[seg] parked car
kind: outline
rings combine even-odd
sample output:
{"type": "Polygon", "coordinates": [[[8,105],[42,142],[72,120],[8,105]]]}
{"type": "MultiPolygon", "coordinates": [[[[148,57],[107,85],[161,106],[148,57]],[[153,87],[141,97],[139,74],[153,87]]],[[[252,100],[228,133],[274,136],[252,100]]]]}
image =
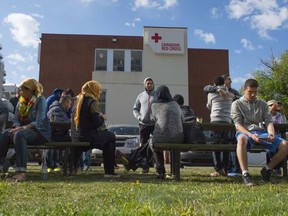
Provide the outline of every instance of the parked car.
{"type": "MultiPolygon", "coordinates": [[[[182,169],[185,166],[209,166],[213,167],[214,166],[212,152],[198,152],[188,151],[186,152],[182,152],[180,153],[181,165],[182,169]]],[[[208,131],[203,131],[205,135],[206,139],[206,142],[209,143],[213,138],[211,137],[211,133],[208,131]]]]}
{"type": "MultiPolygon", "coordinates": [[[[119,150],[128,155],[132,152],[131,151],[139,147],[140,145],[140,140],[139,129],[138,125],[120,124],[115,124],[113,125],[109,125],[108,128],[109,131],[115,134],[116,138],[116,150],[119,150]]],[[[96,149],[92,149],[91,156],[91,164],[94,165],[100,165],[103,161],[102,150],[96,149]]],[[[120,160],[115,162],[120,163],[120,160]]]]}

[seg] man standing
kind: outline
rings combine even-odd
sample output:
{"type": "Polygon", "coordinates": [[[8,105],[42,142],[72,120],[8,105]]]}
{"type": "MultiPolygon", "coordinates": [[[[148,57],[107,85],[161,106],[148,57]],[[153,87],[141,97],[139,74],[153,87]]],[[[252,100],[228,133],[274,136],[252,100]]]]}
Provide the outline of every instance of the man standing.
{"type": "Polygon", "coordinates": [[[271,175],[272,169],[286,157],[288,153],[288,142],[280,137],[275,136],[275,131],[270,113],[266,101],[260,100],[256,97],[258,89],[258,82],[254,79],[247,79],[244,85],[244,95],[240,99],[233,102],[231,109],[231,115],[237,130],[236,136],[237,142],[237,154],[243,177],[243,183],[248,186],[253,186],[255,185],[248,171],[247,150],[252,147],[257,143],[265,146],[267,150],[274,152],[278,151],[272,158],[270,162],[261,170],[262,179],[265,181],[269,181],[271,175]],[[263,121],[267,129],[264,128],[263,121]]]}
{"type": "MultiPolygon", "coordinates": [[[[151,111],[151,106],[153,102],[154,102],[156,97],[156,93],[154,90],[154,83],[151,77],[148,77],[144,79],[144,85],[145,91],[144,91],[137,96],[135,103],[133,107],[133,113],[135,118],[139,120],[140,141],[141,145],[143,145],[147,143],[154,130],[154,126],[155,122],[152,120],[151,111]]],[[[143,172],[148,172],[148,170],[143,170],[143,172]]]]}
{"type": "MultiPolygon", "coordinates": [[[[238,91],[231,87],[232,80],[231,79],[229,74],[225,74],[221,76],[224,78],[224,84],[228,90],[228,91],[218,86],[212,85],[208,85],[204,87],[204,91],[206,94],[211,93],[216,93],[218,92],[220,96],[224,99],[228,99],[232,97],[233,101],[234,101],[240,98],[241,96],[238,91]]],[[[233,176],[233,173],[238,173],[241,172],[240,169],[238,161],[236,157],[236,153],[235,152],[231,152],[230,154],[232,166],[233,166],[231,170],[229,171],[233,172],[231,173],[233,176]]]]}
{"type": "MultiPolygon", "coordinates": [[[[227,98],[224,98],[217,93],[209,93],[207,100],[207,108],[211,111],[210,115],[210,119],[211,123],[232,123],[232,120],[230,116],[231,110],[231,105],[233,100],[234,94],[228,92],[227,88],[224,84],[224,78],[221,76],[215,78],[214,85],[222,91],[226,92],[226,94],[231,95],[227,98]]],[[[217,151],[213,153],[214,167],[215,171],[209,175],[215,177],[222,176],[226,176],[230,167],[229,166],[229,152],[221,152],[217,151]]],[[[213,135],[216,143],[227,144],[230,142],[229,135],[230,131],[213,131],[213,135]]]]}

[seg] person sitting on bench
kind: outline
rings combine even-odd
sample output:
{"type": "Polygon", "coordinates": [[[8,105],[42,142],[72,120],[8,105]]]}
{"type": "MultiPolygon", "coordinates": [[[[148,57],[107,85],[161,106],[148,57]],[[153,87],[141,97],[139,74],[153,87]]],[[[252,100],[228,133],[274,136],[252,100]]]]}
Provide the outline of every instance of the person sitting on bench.
{"type": "Polygon", "coordinates": [[[8,169],[8,167],[3,167],[5,160],[6,155],[10,144],[14,144],[16,155],[16,173],[13,177],[8,179],[15,182],[22,181],[26,180],[27,158],[27,145],[40,145],[45,143],[51,140],[51,129],[49,121],[46,115],[46,108],[47,104],[44,96],[42,96],[43,88],[41,84],[34,79],[29,78],[22,81],[20,87],[21,96],[17,105],[13,122],[13,129],[8,129],[4,132],[1,140],[0,141],[0,170],[6,172],[8,169]]]}
{"type": "Polygon", "coordinates": [[[271,116],[266,102],[257,98],[258,84],[257,80],[253,79],[249,79],[245,81],[244,88],[244,95],[239,99],[232,103],[231,111],[231,115],[237,130],[236,136],[237,142],[237,154],[243,177],[243,183],[248,186],[253,186],[255,185],[248,170],[247,155],[247,149],[253,147],[256,143],[265,146],[268,151],[275,152],[278,148],[278,152],[272,157],[270,162],[261,170],[261,176],[264,181],[269,181],[273,168],[285,158],[288,154],[288,142],[280,137],[275,136],[275,131],[271,116]],[[264,127],[263,122],[265,123],[267,130],[264,127]]]}
{"type": "Polygon", "coordinates": [[[183,125],[182,127],[183,118],[180,107],[173,99],[167,86],[163,85],[157,88],[156,93],[156,100],[152,105],[151,109],[152,113],[152,118],[155,123],[155,127],[152,138],[145,145],[141,146],[132,152],[128,157],[120,151],[116,151],[116,155],[121,159],[123,164],[127,170],[131,169],[135,170],[139,167],[144,168],[146,164],[146,167],[154,154],[156,165],[157,179],[164,179],[166,171],[165,172],[163,151],[159,151],[153,150],[153,143],[182,143],[184,135],[183,134],[183,125]]]}

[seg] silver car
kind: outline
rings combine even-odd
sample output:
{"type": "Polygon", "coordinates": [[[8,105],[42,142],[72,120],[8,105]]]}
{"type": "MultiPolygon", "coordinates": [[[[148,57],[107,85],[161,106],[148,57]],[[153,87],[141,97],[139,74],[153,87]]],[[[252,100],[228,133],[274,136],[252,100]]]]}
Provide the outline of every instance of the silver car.
{"type": "MultiPolygon", "coordinates": [[[[120,124],[116,124],[112,125],[109,125],[108,128],[109,131],[115,134],[116,138],[116,150],[119,150],[124,153],[128,155],[132,152],[131,151],[139,147],[140,145],[140,140],[139,129],[138,125],[120,124]]],[[[103,161],[102,150],[98,149],[92,149],[91,156],[91,164],[98,165],[100,165],[103,161]]],[[[118,160],[117,163],[119,162],[118,160]]]]}

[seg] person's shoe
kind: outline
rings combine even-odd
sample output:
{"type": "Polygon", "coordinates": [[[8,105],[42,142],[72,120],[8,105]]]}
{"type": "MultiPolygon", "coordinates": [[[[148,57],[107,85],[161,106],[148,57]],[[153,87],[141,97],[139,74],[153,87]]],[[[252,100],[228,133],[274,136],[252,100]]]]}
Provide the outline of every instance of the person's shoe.
{"type": "Polygon", "coordinates": [[[161,174],[158,173],[156,177],[156,179],[165,179],[165,174],[159,173],[161,174]]]}
{"type": "Polygon", "coordinates": [[[53,169],[51,168],[47,168],[47,172],[49,173],[53,171],[53,169]]]}
{"type": "Polygon", "coordinates": [[[129,161],[126,155],[120,151],[118,150],[117,150],[115,155],[116,155],[117,158],[119,158],[123,165],[126,171],[129,171],[130,170],[129,161]]]}
{"type": "Polygon", "coordinates": [[[270,175],[271,177],[272,170],[269,169],[268,171],[265,167],[263,167],[260,173],[261,173],[262,179],[262,180],[267,182],[268,181],[270,180],[270,175]]]}
{"type": "Polygon", "coordinates": [[[210,174],[211,177],[227,176],[226,172],[222,169],[218,171],[216,171],[210,174]]]}
{"type": "Polygon", "coordinates": [[[13,154],[10,158],[6,158],[4,164],[2,168],[2,172],[7,173],[10,167],[15,163],[16,159],[16,154],[13,154]]]}
{"type": "Polygon", "coordinates": [[[251,175],[249,173],[245,173],[243,176],[243,183],[247,186],[255,186],[256,185],[253,181],[251,175]]]}
{"type": "Polygon", "coordinates": [[[142,172],[141,170],[140,174],[145,174],[149,173],[149,167],[145,168],[142,168],[142,172]]]}
{"type": "Polygon", "coordinates": [[[115,173],[113,174],[104,174],[104,178],[120,178],[120,175],[115,173]]]}
{"type": "Polygon", "coordinates": [[[58,172],[62,170],[58,167],[57,167],[53,169],[54,172],[58,172]]]}

